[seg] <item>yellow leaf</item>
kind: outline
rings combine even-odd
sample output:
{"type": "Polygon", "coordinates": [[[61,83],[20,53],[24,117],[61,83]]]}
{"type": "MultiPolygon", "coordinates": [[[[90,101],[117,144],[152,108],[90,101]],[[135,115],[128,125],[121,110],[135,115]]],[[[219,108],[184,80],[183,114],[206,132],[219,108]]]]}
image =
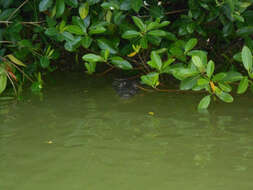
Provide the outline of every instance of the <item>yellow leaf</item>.
{"type": "Polygon", "coordinates": [[[11,61],[17,65],[21,66],[26,67],[26,66],[23,62],[19,60],[11,54],[8,54],[7,56],[11,61]]]}
{"type": "Polygon", "coordinates": [[[149,115],[154,115],[154,112],[148,112],[149,115]]]}
{"type": "Polygon", "coordinates": [[[49,144],[52,144],[54,142],[50,140],[51,141],[46,142],[49,144]]]}
{"type": "Polygon", "coordinates": [[[89,6],[88,2],[84,3],[79,7],[79,14],[81,18],[81,19],[85,19],[87,16],[89,12],[89,6]]]}
{"type": "Polygon", "coordinates": [[[128,53],[128,57],[134,57],[137,53],[138,52],[133,52],[129,54],[128,53]]]}
{"type": "Polygon", "coordinates": [[[215,92],[216,86],[215,85],[211,80],[210,82],[210,86],[213,92],[214,94],[215,92]]]}

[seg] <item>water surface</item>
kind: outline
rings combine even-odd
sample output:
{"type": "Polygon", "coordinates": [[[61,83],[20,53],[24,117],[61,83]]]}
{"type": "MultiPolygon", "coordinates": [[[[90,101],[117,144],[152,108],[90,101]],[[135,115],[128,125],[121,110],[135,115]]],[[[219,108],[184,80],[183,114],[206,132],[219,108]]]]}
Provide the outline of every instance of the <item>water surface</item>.
{"type": "Polygon", "coordinates": [[[26,92],[24,97],[24,101],[0,106],[0,189],[7,190],[115,190],[163,190],[167,189],[176,190],[248,190],[253,189],[253,123],[252,118],[253,108],[252,95],[236,97],[234,104],[217,103],[209,109],[209,113],[198,113],[195,108],[202,95],[196,94],[150,93],[142,92],[130,99],[126,100],[119,98],[112,89],[110,77],[106,78],[87,77],[83,74],[70,74],[64,73],[50,78],[45,89],[43,98],[26,92]]]}

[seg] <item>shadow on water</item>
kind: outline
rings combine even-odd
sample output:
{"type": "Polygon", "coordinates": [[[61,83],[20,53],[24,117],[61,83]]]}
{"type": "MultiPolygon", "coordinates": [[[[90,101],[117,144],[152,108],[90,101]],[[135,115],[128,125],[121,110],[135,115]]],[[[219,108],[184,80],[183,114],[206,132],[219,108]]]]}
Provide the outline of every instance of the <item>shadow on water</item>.
{"type": "Polygon", "coordinates": [[[47,82],[47,86],[42,101],[37,97],[28,93],[25,96],[25,101],[14,105],[6,106],[0,112],[1,123],[0,128],[0,189],[13,190],[49,190],[53,189],[72,190],[103,190],[108,189],[127,190],[131,189],[162,190],[166,189],[209,190],[247,190],[253,188],[252,178],[253,172],[253,126],[251,117],[253,112],[251,96],[237,97],[233,104],[218,103],[206,113],[200,114],[195,108],[202,95],[184,94],[171,94],[139,92],[135,97],[126,100],[118,97],[111,87],[111,78],[88,78],[82,74],[70,75],[61,74],[47,82]]]}

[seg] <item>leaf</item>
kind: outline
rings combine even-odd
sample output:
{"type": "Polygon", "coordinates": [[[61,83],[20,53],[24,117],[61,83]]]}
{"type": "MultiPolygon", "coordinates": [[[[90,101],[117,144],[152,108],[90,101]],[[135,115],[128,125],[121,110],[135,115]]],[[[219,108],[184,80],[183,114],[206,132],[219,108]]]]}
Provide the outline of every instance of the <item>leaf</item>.
{"type": "Polygon", "coordinates": [[[192,56],[199,56],[201,60],[203,65],[206,66],[207,64],[207,52],[200,50],[193,50],[189,52],[188,51],[187,55],[192,56]]]}
{"type": "Polygon", "coordinates": [[[90,54],[92,53],[88,54],[86,54],[81,58],[85,61],[90,62],[104,62],[104,60],[101,56],[94,54],[90,54]]]}
{"type": "Polygon", "coordinates": [[[50,62],[47,56],[42,56],[40,59],[40,64],[42,68],[48,68],[50,64],[50,62]]]}
{"type": "Polygon", "coordinates": [[[201,86],[209,84],[209,80],[208,80],[204,78],[200,78],[199,80],[198,78],[197,85],[200,86],[201,86]]]}
{"type": "Polygon", "coordinates": [[[218,82],[218,86],[224,91],[227,92],[231,92],[232,88],[229,84],[221,82],[218,82]]]}
{"type": "Polygon", "coordinates": [[[7,75],[4,73],[0,75],[0,94],[6,89],[7,81],[7,75]]]}
{"type": "Polygon", "coordinates": [[[214,75],[213,80],[213,82],[221,81],[228,75],[226,73],[222,72],[219,73],[214,75]]]}
{"type": "Polygon", "coordinates": [[[242,80],[241,80],[239,85],[237,91],[238,94],[242,94],[247,90],[249,83],[248,77],[246,75],[245,78],[244,76],[242,80]]]}
{"type": "Polygon", "coordinates": [[[154,64],[154,66],[159,72],[161,70],[162,66],[162,61],[159,55],[159,54],[156,53],[156,51],[152,51],[151,54],[151,59],[154,64]]]}
{"type": "Polygon", "coordinates": [[[198,40],[195,38],[190,39],[186,44],[185,47],[185,53],[186,53],[193,49],[197,44],[198,40]]]}
{"type": "Polygon", "coordinates": [[[172,72],[173,76],[179,80],[182,80],[189,77],[194,76],[198,74],[199,74],[199,72],[195,70],[189,69],[190,68],[178,67],[180,68],[176,68],[172,69],[172,72]]]}
{"type": "Polygon", "coordinates": [[[215,65],[213,61],[211,60],[210,60],[207,65],[207,67],[206,72],[209,79],[212,77],[215,67],[215,65]]]}
{"type": "Polygon", "coordinates": [[[65,0],[65,3],[70,6],[74,8],[77,8],[78,4],[78,0],[65,0]]]}
{"type": "Polygon", "coordinates": [[[129,30],[127,31],[122,34],[122,38],[127,39],[135,38],[141,35],[140,32],[138,32],[134,30],[129,30]]]}
{"type": "Polygon", "coordinates": [[[216,88],[215,93],[221,100],[227,103],[229,103],[233,102],[233,97],[228,93],[223,91],[218,88],[216,88]]]}
{"type": "Polygon", "coordinates": [[[88,2],[81,4],[81,6],[79,8],[79,14],[81,18],[81,19],[85,19],[87,16],[89,12],[89,3],[88,2]]]}
{"type": "Polygon", "coordinates": [[[199,103],[198,108],[199,109],[207,109],[209,107],[211,100],[211,95],[206,95],[208,96],[203,97],[199,103]]]}
{"type": "Polygon", "coordinates": [[[162,30],[153,30],[147,33],[150,35],[156,36],[160,37],[164,37],[167,36],[167,32],[166,32],[162,30]]]}
{"type": "Polygon", "coordinates": [[[65,1],[63,0],[56,0],[56,18],[60,18],[58,17],[62,16],[63,12],[64,14],[65,8],[65,1]]]}
{"type": "Polygon", "coordinates": [[[195,54],[192,58],[193,63],[199,70],[199,71],[203,73],[205,70],[205,68],[199,56],[195,56],[195,54]]]}
{"type": "Polygon", "coordinates": [[[138,13],[140,9],[143,5],[143,0],[131,0],[131,6],[133,10],[137,13],[138,13]]]}
{"type": "Polygon", "coordinates": [[[132,18],[136,26],[143,32],[146,30],[146,26],[145,25],[140,18],[136,17],[137,16],[132,16],[132,18]]]}
{"type": "Polygon", "coordinates": [[[238,34],[236,35],[242,36],[249,35],[253,33],[253,26],[244,26],[246,27],[239,28],[236,33],[238,34]]]}
{"type": "Polygon", "coordinates": [[[85,66],[87,70],[88,75],[89,74],[93,74],[95,72],[96,66],[96,62],[91,62],[87,63],[86,61],[85,66]]]}
{"type": "Polygon", "coordinates": [[[251,72],[252,70],[252,54],[250,49],[246,46],[244,46],[242,50],[242,58],[243,64],[245,68],[248,72],[251,72]]]}
{"type": "Polygon", "coordinates": [[[116,49],[112,43],[112,41],[102,38],[100,39],[99,40],[98,38],[97,43],[100,48],[100,49],[105,50],[109,49],[107,50],[109,50],[111,54],[116,54],[117,52],[117,47],[116,49]]]}
{"type": "Polygon", "coordinates": [[[15,57],[11,54],[7,54],[9,55],[6,55],[11,61],[17,65],[25,67],[27,66],[21,61],[15,57]]]}
{"type": "Polygon", "coordinates": [[[84,35],[85,34],[81,28],[79,26],[75,25],[69,25],[65,27],[64,30],[69,32],[73,34],[80,35],[84,35]]]}
{"type": "Polygon", "coordinates": [[[132,65],[127,61],[122,58],[118,56],[113,57],[111,58],[112,64],[121,69],[125,70],[129,70],[133,69],[132,65]]]}
{"type": "Polygon", "coordinates": [[[105,32],[106,30],[106,28],[102,26],[92,26],[94,27],[90,27],[89,30],[89,34],[91,35],[96,34],[100,34],[105,32]]]}
{"type": "Polygon", "coordinates": [[[141,76],[141,80],[143,83],[148,85],[154,88],[158,85],[159,85],[159,74],[155,72],[151,72],[153,73],[150,73],[146,75],[141,76]]]}
{"type": "Polygon", "coordinates": [[[41,0],[39,6],[39,10],[40,12],[44,12],[44,11],[48,10],[48,7],[49,9],[52,5],[53,3],[53,0],[41,0]]]}
{"type": "Polygon", "coordinates": [[[180,90],[189,90],[193,88],[197,83],[197,81],[199,77],[200,76],[192,76],[194,77],[190,77],[185,79],[181,81],[180,86],[180,90]]]}
{"type": "Polygon", "coordinates": [[[230,71],[226,73],[226,75],[222,80],[222,81],[227,82],[235,82],[241,80],[243,77],[241,73],[234,71],[230,71]]]}

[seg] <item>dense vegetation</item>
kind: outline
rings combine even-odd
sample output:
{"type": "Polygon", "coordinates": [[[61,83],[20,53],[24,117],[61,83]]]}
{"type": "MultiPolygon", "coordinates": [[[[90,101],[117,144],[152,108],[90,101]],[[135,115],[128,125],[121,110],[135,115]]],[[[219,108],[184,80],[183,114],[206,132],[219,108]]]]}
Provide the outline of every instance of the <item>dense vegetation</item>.
{"type": "Polygon", "coordinates": [[[164,1],[150,0],[38,0],[0,0],[0,94],[6,90],[8,85],[12,86],[16,95],[20,93],[24,84],[32,83],[31,90],[40,91],[43,87],[42,74],[54,71],[63,67],[59,60],[67,59],[70,64],[79,64],[86,68],[87,74],[94,74],[97,66],[104,64],[105,73],[117,69],[138,75],[142,83],[150,86],[155,90],[166,91],[163,79],[169,79],[179,86],[179,90],[186,90],[206,92],[198,107],[200,110],[208,107],[211,100],[219,99],[229,103],[233,101],[232,93],[233,89],[239,94],[245,93],[249,89],[253,89],[252,51],[253,47],[253,17],[252,0],[168,0],[164,1]]]}

